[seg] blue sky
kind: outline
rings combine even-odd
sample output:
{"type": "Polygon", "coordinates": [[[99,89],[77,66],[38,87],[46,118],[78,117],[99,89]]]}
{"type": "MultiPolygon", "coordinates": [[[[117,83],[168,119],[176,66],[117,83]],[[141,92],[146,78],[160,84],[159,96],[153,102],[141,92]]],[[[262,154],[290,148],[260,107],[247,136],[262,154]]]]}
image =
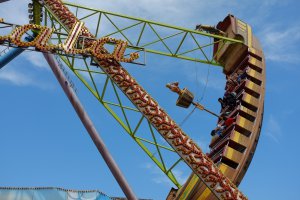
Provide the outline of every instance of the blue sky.
{"type": "MultiPolygon", "coordinates": [[[[156,0],[149,1],[145,0],[135,1],[80,0],[72,2],[92,7],[193,29],[196,24],[215,24],[230,13],[249,23],[262,44],[265,52],[267,67],[267,78],[264,122],[260,140],[253,160],[240,188],[250,199],[299,199],[297,192],[300,188],[298,170],[300,166],[298,143],[300,137],[297,128],[300,98],[297,86],[299,85],[300,37],[299,2],[290,0],[285,1],[273,0],[233,1],[229,0],[203,1],[192,0],[188,1],[156,0]]],[[[124,196],[87,135],[84,128],[40,53],[27,51],[0,71],[0,90],[1,94],[0,109],[0,133],[1,139],[0,152],[2,152],[0,170],[0,186],[53,186],[76,189],[98,189],[111,196],[124,196]]],[[[144,198],[164,199],[172,185],[139,148],[124,132],[124,131],[96,101],[75,77],[71,76],[78,90],[78,94],[104,140],[137,195],[144,198]]],[[[186,86],[200,97],[203,91],[208,66],[154,55],[147,55],[147,67],[141,67],[134,65],[125,65],[134,76],[179,124],[192,109],[185,110],[175,106],[175,95],[170,93],[164,86],[167,82],[179,80],[182,86],[186,86]],[[198,84],[196,78],[196,71],[198,75],[198,84]]],[[[216,123],[216,118],[196,110],[182,128],[207,152],[210,138],[210,131],[216,123]]],[[[212,110],[217,112],[220,108],[216,100],[223,92],[225,80],[219,68],[210,67],[208,86],[202,103],[212,110]]],[[[12,0],[9,2],[0,4],[0,16],[12,23],[27,24],[27,1],[12,0]]],[[[183,182],[188,176],[190,171],[178,170],[177,174],[183,182]]]]}

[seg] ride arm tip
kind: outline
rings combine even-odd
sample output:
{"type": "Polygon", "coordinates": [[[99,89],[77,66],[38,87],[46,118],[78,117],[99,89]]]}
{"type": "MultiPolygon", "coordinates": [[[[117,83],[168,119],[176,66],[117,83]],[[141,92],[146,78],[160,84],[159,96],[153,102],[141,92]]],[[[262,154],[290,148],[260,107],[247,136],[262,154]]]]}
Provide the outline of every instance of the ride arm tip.
{"type": "Polygon", "coordinates": [[[171,91],[176,93],[180,95],[181,93],[181,89],[179,87],[179,82],[172,82],[174,83],[170,83],[166,84],[166,87],[170,89],[171,91]]]}

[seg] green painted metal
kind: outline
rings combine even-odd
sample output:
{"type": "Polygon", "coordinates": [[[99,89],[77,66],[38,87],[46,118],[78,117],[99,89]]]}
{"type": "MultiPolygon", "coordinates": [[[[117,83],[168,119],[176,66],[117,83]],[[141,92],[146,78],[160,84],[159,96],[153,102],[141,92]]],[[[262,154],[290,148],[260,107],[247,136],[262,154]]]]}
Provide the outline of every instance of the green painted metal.
{"type": "MultiPolygon", "coordinates": [[[[136,133],[141,124],[145,117],[143,115],[138,122],[137,126],[136,127],[133,132],[132,136],[135,136],[136,133]]],[[[138,112],[139,112],[139,111],[138,110],[138,112]]],[[[141,138],[140,137],[140,139],[141,139],[141,138]]]]}
{"type": "MultiPolygon", "coordinates": [[[[142,24],[144,22],[139,22],[137,23],[122,29],[117,29],[119,30],[112,33],[105,35],[108,37],[113,35],[117,33],[119,33],[125,30],[127,30],[138,25],[142,24]]],[[[106,15],[105,15],[106,17],[108,16],[106,15]]],[[[117,27],[116,24],[115,27],[117,27]]]]}
{"type": "Polygon", "coordinates": [[[146,142],[150,144],[152,144],[160,148],[162,148],[168,150],[172,152],[175,152],[175,150],[166,146],[161,145],[146,139],[139,137],[135,137],[136,139],[146,142]]]}
{"type": "MultiPolygon", "coordinates": [[[[148,123],[140,113],[140,119],[137,125],[132,128],[128,119],[128,114],[124,111],[129,111],[139,113],[137,109],[133,107],[123,105],[122,100],[118,91],[113,82],[102,72],[93,70],[89,70],[87,62],[84,62],[86,66],[85,70],[81,69],[79,70],[74,67],[74,62],[72,65],[72,60],[68,57],[60,56],[61,60],[68,66],[93,95],[106,109],[111,115],[124,129],[134,140],[139,146],[149,157],[167,176],[171,182],[173,182],[176,187],[182,187],[174,175],[172,171],[167,169],[164,163],[164,159],[162,156],[158,157],[154,156],[153,150],[146,146],[144,143],[150,144],[154,146],[156,150],[161,148],[166,150],[172,153],[172,154],[176,154],[174,150],[170,147],[164,145],[158,144],[156,137],[159,135],[151,134],[156,140],[152,141],[136,135],[136,134],[140,129],[142,123],[148,123]],[[100,89],[92,78],[92,74],[100,76],[106,76],[106,79],[102,89],[100,89]],[[107,93],[109,85],[113,85],[113,89],[108,91],[115,93],[113,95],[117,96],[118,102],[116,103],[110,102],[105,99],[106,96],[109,98],[109,95],[105,95],[107,93]],[[122,114],[121,116],[115,112],[114,107],[121,108],[122,114]],[[86,76],[83,76],[78,72],[83,71],[89,74],[90,79],[86,76]],[[125,120],[121,119],[125,117],[125,120]],[[92,82],[91,84],[88,82],[92,82]]],[[[139,135],[144,135],[143,133],[139,135]]],[[[100,70],[99,68],[96,69],[100,70]]]]}
{"type": "MultiPolygon", "coordinates": [[[[130,45],[134,45],[133,44],[126,36],[123,32],[124,31],[121,31],[118,27],[110,18],[105,12],[104,15],[111,23],[118,31],[117,32],[121,34],[122,34],[123,37],[128,41],[130,45]]],[[[131,27],[133,27],[132,25],[131,27]]],[[[111,35],[110,33],[109,35],[111,35]]]]}
{"type": "Polygon", "coordinates": [[[169,25],[162,23],[152,21],[143,19],[141,18],[133,17],[125,15],[115,13],[101,10],[97,9],[91,8],[84,6],[68,2],[64,2],[65,5],[72,7],[80,8],[86,10],[94,11],[104,13],[110,15],[119,17],[123,18],[132,19],[130,20],[140,21],[156,25],[164,27],[171,28],[183,31],[188,32],[199,34],[205,36],[211,37],[224,40],[227,41],[239,43],[244,43],[240,40],[236,40],[231,38],[209,33],[192,30],[181,27],[170,25],[169,25]]]}
{"type": "Polygon", "coordinates": [[[182,161],[182,158],[179,159],[170,167],[166,173],[168,174],[177,164],[179,164],[180,161],[182,161]]]}
{"type": "Polygon", "coordinates": [[[33,5],[33,23],[40,25],[41,23],[42,6],[39,4],[37,0],[34,0],[32,1],[33,5]]]}
{"type": "Polygon", "coordinates": [[[72,9],[76,8],[76,17],[82,20],[87,20],[94,16],[98,16],[95,25],[96,29],[93,33],[96,37],[99,36],[100,25],[105,19],[117,30],[101,36],[101,37],[108,36],[117,38],[127,40],[129,44],[129,49],[135,50],[139,48],[144,48],[145,52],[162,55],[195,62],[198,62],[215,66],[221,66],[212,57],[210,58],[204,50],[204,48],[211,46],[218,42],[227,43],[242,43],[242,41],[219,35],[189,29],[143,19],[124,15],[83,6],[72,3],[66,2],[64,3],[72,9]],[[183,52],[179,52],[187,39],[187,36],[191,36],[197,48],[191,48],[183,52]],[[123,31],[134,30],[139,33],[136,42],[131,41],[128,36],[128,34],[123,31]],[[141,44],[142,38],[147,38],[147,34],[151,32],[147,28],[158,37],[154,40],[143,44],[141,44]],[[120,19],[126,19],[133,24],[123,27],[120,26],[115,22],[120,19]],[[158,29],[162,29],[173,32],[177,30],[177,33],[166,36],[165,37],[156,30],[158,29]],[[178,39],[178,42],[172,42],[172,46],[165,41],[172,39],[177,41],[176,37],[182,34],[183,38],[178,39]],[[203,38],[208,39],[204,44],[200,44],[196,37],[203,39],[203,38]],[[199,56],[186,55],[193,52],[197,52],[199,56]],[[79,17],[81,12],[86,13],[79,17]],[[214,41],[208,41],[211,37],[214,41]],[[166,48],[164,49],[158,48],[160,46],[166,48]],[[135,29],[142,28],[139,30],[135,29]]]}
{"type": "MultiPolygon", "coordinates": [[[[241,43],[241,41],[232,39],[218,35],[216,35],[164,24],[104,11],[89,8],[69,3],[65,4],[76,9],[76,15],[79,15],[81,11],[91,11],[91,13],[87,12],[79,18],[86,21],[91,17],[96,17],[95,24],[95,36],[99,36],[101,31],[101,25],[106,18],[116,30],[103,36],[108,36],[115,37],[118,33],[130,43],[129,48],[137,50],[145,47],[146,52],[187,60],[218,66],[219,64],[215,62],[213,57],[211,57],[205,52],[205,48],[209,47],[219,42],[226,43],[241,43]],[[135,23],[125,27],[119,27],[112,16],[133,20],[135,23]],[[125,31],[138,27],[141,28],[137,35],[136,42],[131,41],[125,31]],[[183,53],[181,50],[189,36],[197,47],[186,49],[183,53]],[[141,40],[146,37],[149,30],[151,30],[157,38],[144,44],[141,40]],[[158,28],[166,28],[176,32],[165,36],[160,34],[158,28]],[[170,46],[166,40],[179,37],[178,46],[170,46]],[[186,54],[197,51],[204,59],[192,57],[186,54]],[[200,44],[196,37],[200,36],[206,38],[208,42],[200,44]],[[166,50],[152,48],[152,45],[160,44],[166,50]]],[[[159,144],[158,137],[161,137],[144,116],[129,102],[124,102],[127,98],[101,69],[96,67],[90,67],[87,58],[79,59],[75,59],[75,57],[65,56],[61,55],[60,58],[91,93],[116,121],[149,157],[174,184],[176,187],[181,187],[173,172],[174,170],[182,160],[170,146],[159,144]],[[172,163],[166,163],[166,159],[162,153],[162,149],[176,157],[172,163]],[[104,79],[106,81],[97,83],[96,76],[104,79]],[[132,120],[130,115],[137,115],[137,120],[132,120]],[[83,73],[87,74],[85,77],[83,73]]],[[[44,24],[54,28],[57,31],[53,34],[53,38],[61,43],[68,33],[68,29],[47,9],[45,11],[45,19],[44,24]]]]}
{"type": "Polygon", "coordinates": [[[97,35],[99,31],[100,23],[102,15],[103,14],[99,14],[97,25],[95,38],[96,37],[97,39],[97,35]]]}
{"type": "Polygon", "coordinates": [[[156,137],[155,137],[153,129],[149,121],[148,123],[150,130],[154,143],[156,147],[156,149],[159,155],[161,162],[162,160],[162,164],[163,166],[165,172],[166,170],[166,166],[164,161],[159,147],[158,148],[156,137]]]}
{"type": "Polygon", "coordinates": [[[124,110],[124,105],[123,107],[122,102],[119,95],[117,89],[116,91],[116,87],[115,85],[111,80],[111,83],[113,87],[113,89],[116,95],[117,99],[122,111],[124,117],[127,125],[129,129],[130,132],[129,133],[131,136],[133,133],[130,125],[126,114],[124,110]]]}

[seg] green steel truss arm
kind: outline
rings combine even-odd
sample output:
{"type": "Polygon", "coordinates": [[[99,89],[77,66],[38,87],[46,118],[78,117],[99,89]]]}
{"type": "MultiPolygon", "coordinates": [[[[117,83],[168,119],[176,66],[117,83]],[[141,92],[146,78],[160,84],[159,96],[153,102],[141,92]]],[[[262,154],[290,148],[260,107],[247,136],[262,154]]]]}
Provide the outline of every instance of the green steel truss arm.
{"type": "Polygon", "coordinates": [[[222,44],[231,43],[241,43],[242,41],[237,40],[219,35],[212,34],[184,28],[165,24],[128,16],[105,11],[82,6],[66,2],[64,3],[75,13],[77,18],[86,23],[87,27],[92,22],[91,33],[95,35],[98,38],[107,36],[128,41],[129,46],[132,50],[139,51],[143,49],[147,52],[186,60],[219,66],[215,61],[211,54],[211,47],[216,43],[222,42],[222,44]]]}
{"type": "Polygon", "coordinates": [[[83,59],[83,63],[77,59],[64,56],[60,56],[61,61],[70,68],[99,102],[123,128],[126,132],[140,147],[151,159],[168,177],[178,188],[180,184],[175,177],[172,171],[172,167],[177,161],[172,164],[168,168],[165,164],[164,158],[160,155],[162,150],[169,155],[170,153],[175,155],[180,159],[169,145],[165,144],[160,144],[156,141],[162,141],[159,134],[154,132],[152,127],[144,117],[130,102],[126,101],[126,97],[120,92],[118,88],[100,68],[90,69],[87,59],[83,59]],[[145,124],[149,126],[145,128],[145,124]],[[157,152],[159,156],[155,155],[157,152]]]}
{"type": "MultiPolygon", "coordinates": [[[[70,69],[79,79],[99,102],[123,128],[126,132],[139,146],[159,168],[177,187],[181,187],[181,186],[174,174],[174,168],[181,162],[181,158],[175,152],[168,144],[161,144],[158,142],[163,140],[157,131],[149,123],[144,117],[126,97],[102,70],[93,66],[91,69],[89,58],[78,59],[74,57],[60,55],[59,63],[62,64],[67,65],[70,69]],[[174,157],[174,161],[167,163],[165,158],[170,157],[174,157]]],[[[46,10],[44,23],[50,27],[53,27],[56,31],[52,36],[58,40],[57,42],[61,42],[65,39],[66,35],[61,33],[65,31],[64,27],[48,12],[46,10]]]]}
{"type": "MultiPolygon", "coordinates": [[[[223,44],[227,42],[231,43],[240,41],[224,37],[203,32],[196,31],[145,20],[93,9],[69,3],[65,3],[81,21],[86,21],[87,27],[89,20],[93,22],[93,34],[98,37],[108,36],[119,39],[127,40],[130,45],[133,49],[145,48],[146,52],[209,64],[218,65],[213,58],[208,56],[210,53],[208,48],[221,40],[223,44]],[[117,24],[119,19],[126,19],[132,23],[124,27],[117,24]],[[111,25],[116,30],[105,33],[101,26],[107,27],[107,23],[111,25]],[[195,47],[189,49],[183,46],[187,43],[190,48],[192,41],[195,47]],[[136,38],[132,40],[132,30],[136,33],[136,38]],[[189,56],[190,53],[195,53],[200,57],[189,56]],[[140,32],[137,32],[133,29],[139,27],[140,32]],[[158,29],[164,29],[163,33],[158,29]],[[144,41],[149,37],[151,40],[144,41]],[[177,43],[173,41],[177,39],[177,43]]],[[[74,57],[61,55],[59,60],[70,68],[70,69],[79,79],[99,102],[123,128],[126,132],[150,158],[159,168],[177,187],[181,186],[174,174],[174,170],[183,162],[176,152],[167,144],[161,144],[158,142],[163,140],[157,131],[139,111],[135,107],[119,89],[101,69],[91,66],[91,61],[87,58],[78,59],[74,57]]],[[[51,43],[59,43],[63,42],[68,31],[52,14],[50,10],[45,9],[44,18],[44,25],[55,28],[55,32],[52,37],[51,43]]]]}

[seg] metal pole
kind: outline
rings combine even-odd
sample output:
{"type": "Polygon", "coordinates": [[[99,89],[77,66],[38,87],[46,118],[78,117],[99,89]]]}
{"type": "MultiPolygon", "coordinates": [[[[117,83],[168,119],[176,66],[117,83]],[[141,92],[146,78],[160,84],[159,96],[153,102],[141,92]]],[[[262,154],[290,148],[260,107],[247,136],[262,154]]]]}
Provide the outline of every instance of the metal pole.
{"type": "Polygon", "coordinates": [[[199,108],[197,109],[203,110],[219,118],[220,118],[220,116],[213,112],[205,108],[204,106],[197,102],[193,102],[191,103],[197,107],[195,108],[199,108]]]}
{"type": "Polygon", "coordinates": [[[19,48],[14,48],[9,50],[8,51],[8,52],[1,56],[0,59],[0,69],[2,68],[8,63],[22,53],[25,49],[19,48]]]}
{"type": "Polygon", "coordinates": [[[2,68],[8,63],[23,52],[25,50],[20,48],[8,49],[8,48],[2,51],[8,51],[6,52],[2,52],[2,55],[0,55],[0,69],[2,68]]]}
{"type": "MultiPolygon", "coordinates": [[[[10,50],[8,46],[7,49],[4,50],[5,51],[7,50],[7,52],[3,52],[3,54],[4,55],[0,56],[0,69],[2,68],[11,61],[19,55],[24,51],[25,51],[25,49],[19,48],[11,48],[10,50]]],[[[35,38],[31,37],[25,37],[25,41],[29,42],[33,40],[35,38]]]]}
{"type": "Polygon", "coordinates": [[[75,93],[70,87],[68,82],[63,73],[60,69],[53,55],[47,53],[43,53],[44,56],[51,68],[56,77],[64,91],[79,117],[89,134],[95,145],[105,161],[113,175],[117,181],[124,193],[128,200],[137,200],[137,198],[130,187],[118,166],[110,154],[104,143],[89,117],[75,93]]]}

